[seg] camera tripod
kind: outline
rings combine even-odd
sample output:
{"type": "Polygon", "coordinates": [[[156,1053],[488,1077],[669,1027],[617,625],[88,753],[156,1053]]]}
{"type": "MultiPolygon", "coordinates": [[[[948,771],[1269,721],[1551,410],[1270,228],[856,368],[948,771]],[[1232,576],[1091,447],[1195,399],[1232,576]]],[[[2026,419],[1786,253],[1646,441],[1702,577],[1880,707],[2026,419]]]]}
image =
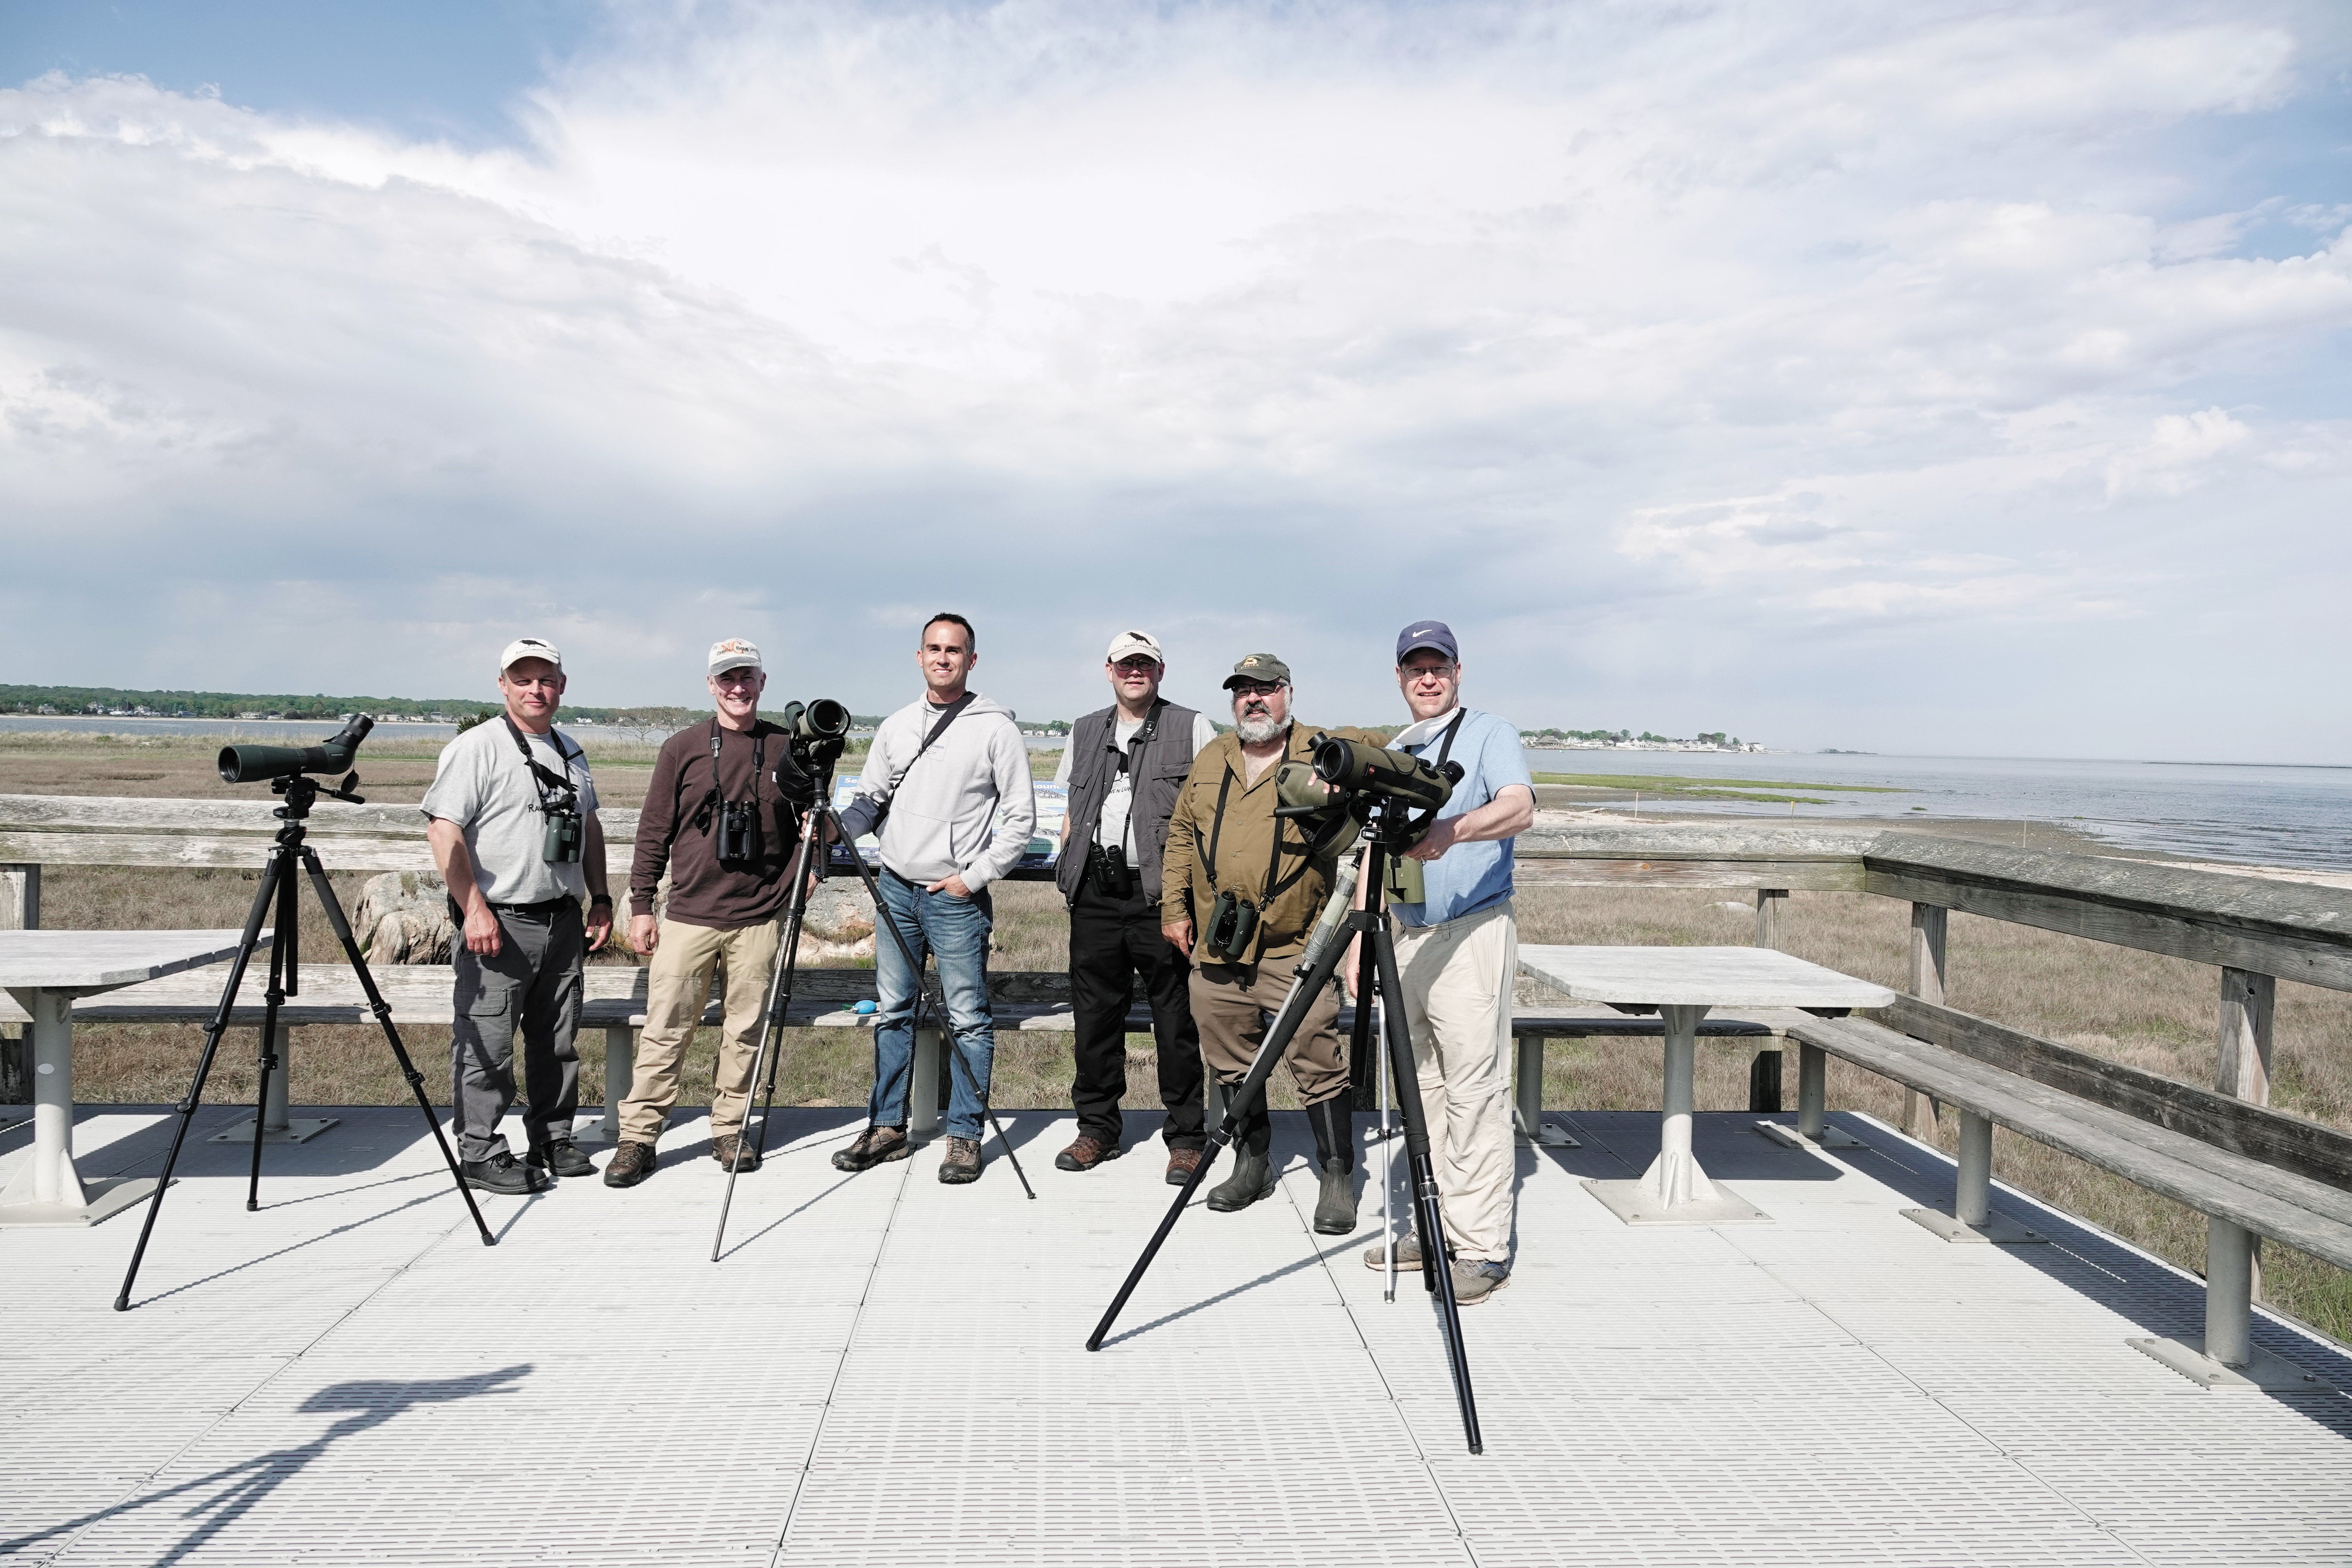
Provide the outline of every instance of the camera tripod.
{"type": "Polygon", "coordinates": [[[188,1094],[176,1107],[180,1120],[113,1309],[129,1310],[130,1295],[221,1041],[227,1028],[249,960],[259,946],[263,920],[270,919],[269,971],[262,1025],[247,1210],[257,1210],[268,1079],[279,1065],[276,1056],[278,1014],[286,998],[299,994],[299,859],[359,982],[370,1010],[375,1016],[486,1247],[497,1243],[466,1183],[418,1072],[401,1039],[316,851],[306,843],[308,814],[320,793],[354,804],[365,804],[352,790],[359,781],[355,773],[329,791],[307,774],[294,773],[273,779],[269,787],[286,800],[273,814],[283,819],[235,954],[217,1010],[207,1026],[205,1040],[188,1094]]]}
{"type": "MultiPolygon", "coordinates": [[[[877,936],[887,927],[918,984],[912,1027],[919,1031],[927,1010],[934,1012],[950,1056],[950,1070],[960,1067],[977,1089],[976,1078],[949,1022],[943,998],[934,1005],[925,966],[916,963],[912,948],[881,898],[873,873],[842,830],[832,806],[833,765],[840,746],[834,741],[811,749],[808,771],[816,782],[815,802],[793,864],[783,932],[764,1013],[761,1037],[747,1085],[745,1121],[749,1121],[749,1089],[764,1079],[755,1154],[764,1159],[769,1120],[781,1063],[781,1034],[786,1024],[801,935],[817,855],[834,839],[841,842],[874,904],[877,936]]],[[[1036,1198],[1012,1145],[983,1093],[977,1095],[983,1112],[1028,1199],[1036,1198]]],[[[713,1263],[719,1259],[736,1180],[742,1164],[740,1133],[710,1254],[713,1263]]],[[[925,1091],[926,1086],[909,1082],[909,1098],[925,1091]]]]}
{"type": "Polygon", "coordinates": [[[1353,1053],[1360,1060],[1368,1044],[1376,998],[1402,1121],[1424,1286],[1434,1300],[1469,1453],[1483,1453],[1483,1443],[1447,1258],[1442,1212],[1394,947],[1383,913],[1386,863],[1423,824],[1409,824],[1405,805],[1385,797],[1371,811],[1361,875],[1369,881],[1363,908],[1351,910],[1358,875],[1345,861],[1297,969],[1294,983],[1241,1084],[1229,1094],[1222,1124],[1211,1131],[1202,1157],[1087,1342],[1088,1352],[1097,1352],[1222,1151],[1232,1144],[1317,996],[1335,980],[1351,936],[1360,940],[1353,1053]]]}

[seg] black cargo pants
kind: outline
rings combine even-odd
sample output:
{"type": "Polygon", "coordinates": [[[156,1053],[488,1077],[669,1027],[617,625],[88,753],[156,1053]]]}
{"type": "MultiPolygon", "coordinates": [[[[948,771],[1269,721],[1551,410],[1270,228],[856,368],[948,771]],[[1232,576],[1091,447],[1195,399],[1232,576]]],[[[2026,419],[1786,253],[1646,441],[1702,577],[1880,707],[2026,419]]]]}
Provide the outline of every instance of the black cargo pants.
{"type": "Polygon", "coordinates": [[[1126,1020],[1137,974],[1142,977],[1153,1021],[1160,1098],[1168,1113],[1162,1134],[1170,1147],[1199,1149],[1206,1145],[1199,1034],[1192,1017],[1189,997],[1190,962],[1161,935],[1160,906],[1139,891],[1126,900],[1108,899],[1086,881],[1070,907],[1070,982],[1075,1030],[1072,1101],[1080,1131],[1115,1147],[1122,1142],[1120,1103],[1127,1090],[1126,1020]]]}

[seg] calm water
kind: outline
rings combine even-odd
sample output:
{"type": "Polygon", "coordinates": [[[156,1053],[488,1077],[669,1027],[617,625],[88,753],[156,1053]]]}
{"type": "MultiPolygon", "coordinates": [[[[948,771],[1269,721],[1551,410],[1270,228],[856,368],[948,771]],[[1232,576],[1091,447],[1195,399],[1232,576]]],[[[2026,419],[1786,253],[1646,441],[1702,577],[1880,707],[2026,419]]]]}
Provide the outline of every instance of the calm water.
{"type": "MultiPolygon", "coordinates": [[[[1820,793],[1832,805],[1796,806],[1794,817],[1967,817],[2055,823],[2118,846],[2189,858],[2342,870],[2352,867],[2352,768],[2031,759],[1828,755],[1711,755],[1705,753],[1530,751],[1531,768],[1556,773],[1657,774],[1695,779],[1743,779],[1893,787],[1906,794],[1820,793]]],[[[1790,809],[1725,802],[1661,802],[1656,808],[1666,813],[1750,814],[1790,809]]]]}
{"type": "MultiPolygon", "coordinates": [[[[1826,805],[1797,805],[1791,817],[1962,817],[2051,822],[2118,846],[2185,858],[2352,870],[2352,768],[1996,758],[1530,751],[1528,761],[1535,771],[1889,786],[1905,794],[1821,793],[1826,805]]],[[[331,736],[341,727],[335,722],[0,716],[0,731],[192,734],[289,743],[331,736]]],[[[1738,802],[1643,802],[1642,810],[1672,814],[1780,814],[1790,808],[1738,802]]],[[[370,745],[447,739],[453,726],[385,723],[371,737],[370,745]]],[[[600,738],[634,742],[636,737],[591,727],[568,731],[590,745],[600,738]]],[[[1032,749],[1058,749],[1059,740],[1034,738],[1032,749]]]]}

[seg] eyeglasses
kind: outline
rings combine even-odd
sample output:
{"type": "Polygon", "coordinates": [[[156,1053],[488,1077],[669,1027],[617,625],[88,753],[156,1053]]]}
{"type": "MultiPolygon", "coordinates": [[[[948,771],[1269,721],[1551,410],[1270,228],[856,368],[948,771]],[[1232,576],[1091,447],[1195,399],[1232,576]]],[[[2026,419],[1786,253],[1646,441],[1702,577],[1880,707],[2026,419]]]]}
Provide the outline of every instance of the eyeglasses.
{"type": "Polygon", "coordinates": [[[1232,689],[1237,696],[1255,697],[1268,697],[1285,689],[1286,682],[1264,683],[1260,682],[1240,682],[1232,689]]]}
{"type": "Polygon", "coordinates": [[[1149,674],[1160,668],[1160,661],[1144,655],[1136,655],[1116,661],[1114,668],[1123,673],[1139,674],[1149,674]]]}
{"type": "Polygon", "coordinates": [[[1449,661],[1432,665],[1410,665],[1402,667],[1406,679],[1416,679],[1433,677],[1450,679],[1456,674],[1459,666],[1449,661]]]}

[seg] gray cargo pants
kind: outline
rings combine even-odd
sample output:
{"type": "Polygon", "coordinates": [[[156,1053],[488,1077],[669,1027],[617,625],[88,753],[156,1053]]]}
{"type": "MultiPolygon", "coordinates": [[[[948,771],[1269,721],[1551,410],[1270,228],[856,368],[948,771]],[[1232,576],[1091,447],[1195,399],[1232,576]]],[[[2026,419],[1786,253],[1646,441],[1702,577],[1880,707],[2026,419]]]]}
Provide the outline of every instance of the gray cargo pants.
{"type": "Polygon", "coordinates": [[[499,954],[486,959],[465,949],[461,933],[453,953],[455,1007],[452,1047],[454,1126],[461,1160],[485,1162],[509,1146],[497,1127],[516,1099],[513,1050],[516,1029],[522,1031],[527,1105],[522,1120],[530,1146],[541,1146],[553,1134],[568,1139],[578,1102],[579,1060],[575,1042],[583,993],[584,930],[581,906],[568,899],[548,906],[498,909],[502,941],[499,954]]]}

